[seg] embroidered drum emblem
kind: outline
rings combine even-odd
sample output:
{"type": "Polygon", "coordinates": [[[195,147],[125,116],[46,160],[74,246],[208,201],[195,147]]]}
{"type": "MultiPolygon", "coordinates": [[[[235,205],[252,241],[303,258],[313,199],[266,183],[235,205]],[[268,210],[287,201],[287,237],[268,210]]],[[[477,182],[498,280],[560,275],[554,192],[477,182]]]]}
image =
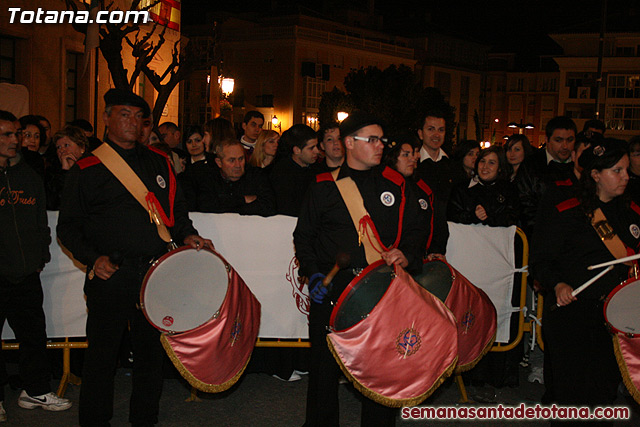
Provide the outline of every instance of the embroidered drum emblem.
{"type": "Polygon", "coordinates": [[[396,339],[396,350],[399,354],[405,358],[414,354],[420,349],[421,345],[421,338],[420,334],[416,329],[412,328],[408,328],[403,330],[402,330],[396,339]]]}
{"type": "Polygon", "coordinates": [[[235,320],[230,332],[230,341],[232,348],[234,345],[239,339],[241,335],[242,331],[242,327],[243,325],[241,321],[239,315],[235,320]]]}
{"type": "Polygon", "coordinates": [[[156,179],[157,181],[157,183],[162,189],[166,188],[166,182],[162,176],[161,175],[157,175],[156,179]]]}
{"type": "Polygon", "coordinates": [[[419,199],[419,203],[422,210],[427,210],[428,208],[428,204],[426,200],[424,199],[419,199]]]}
{"type": "Polygon", "coordinates": [[[162,321],[163,325],[167,327],[169,327],[173,325],[174,321],[173,317],[169,316],[165,316],[162,321]]]}
{"type": "Polygon", "coordinates": [[[640,238],[640,227],[637,226],[639,225],[633,224],[629,227],[630,232],[633,236],[633,237],[637,239],[640,238]]]}
{"type": "Polygon", "coordinates": [[[393,205],[395,201],[395,197],[394,196],[391,192],[386,191],[381,194],[380,199],[383,205],[387,206],[388,207],[393,205]]]}
{"type": "Polygon", "coordinates": [[[468,330],[472,328],[475,322],[475,315],[469,309],[464,315],[461,321],[461,325],[465,328],[463,333],[466,334],[468,330]]]}

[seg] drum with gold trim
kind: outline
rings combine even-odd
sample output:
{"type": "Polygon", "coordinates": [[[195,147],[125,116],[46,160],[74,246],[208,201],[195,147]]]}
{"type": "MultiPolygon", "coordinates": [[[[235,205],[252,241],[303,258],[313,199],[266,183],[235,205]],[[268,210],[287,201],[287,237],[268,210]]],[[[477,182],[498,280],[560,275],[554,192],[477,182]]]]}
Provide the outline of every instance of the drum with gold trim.
{"type": "Polygon", "coordinates": [[[455,319],[443,303],[422,288],[399,266],[388,267],[382,260],[370,265],[355,278],[342,293],[332,312],[330,324],[333,330],[327,337],[330,349],[344,373],[364,395],[386,406],[396,407],[417,405],[429,396],[452,372],[457,360],[457,342],[455,332],[455,319]]]}
{"type": "Polygon", "coordinates": [[[216,251],[205,249],[197,250],[185,245],[166,254],[153,264],[145,277],[141,292],[141,308],[151,324],[162,332],[161,341],[169,357],[183,377],[194,387],[205,392],[221,392],[231,387],[240,377],[248,363],[258,335],[260,320],[260,304],[242,279],[229,263],[216,251]]]}
{"type": "Polygon", "coordinates": [[[640,333],[640,315],[638,311],[640,304],[640,280],[633,278],[627,280],[612,290],[607,297],[604,304],[604,314],[606,323],[611,330],[624,334],[631,338],[638,336],[640,333]]]}
{"type": "Polygon", "coordinates": [[[215,316],[223,302],[228,289],[230,265],[215,251],[207,249],[197,250],[189,246],[183,246],[164,255],[155,262],[148,271],[144,279],[141,290],[141,308],[149,322],[160,331],[171,333],[179,333],[192,330],[204,324],[215,316]]]}
{"type": "Polygon", "coordinates": [[[452,311],[456,318],[458,342],[458,365],[455,372],[462,372],[473,368],[490,348],[494,342],[497,324],[496,310],[491,301],[483,291],[472,284],[460,273],[445,261],[441,260],[424,261],[422,273],[414,277],[417,283],[444,302],[447,307],[452,311]]]}

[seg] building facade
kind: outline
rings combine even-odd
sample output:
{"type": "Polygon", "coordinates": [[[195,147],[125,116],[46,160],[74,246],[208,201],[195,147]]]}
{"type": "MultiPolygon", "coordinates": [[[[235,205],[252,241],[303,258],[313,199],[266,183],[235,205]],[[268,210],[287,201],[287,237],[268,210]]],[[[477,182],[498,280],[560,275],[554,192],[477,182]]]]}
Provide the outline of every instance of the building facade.
{"type": "Polygon", "coordinates": [[[572,117],[581,130],[585,121],[594,117],[596,110],[596,95],[599,94],[600,118],[607,127],[606,135],[627,140],[632,136],[640,135],[640,32],[613,32],[605,34],[602,66],[602,83],[598,89],[597,81],[598,73],[599,33],[572,33],[552,34],[551,37],[564,49],[564,55],[553,58],[560,68],[558,109],[560,113],[572,117]]]}
{"type": "MultiPolygon", "coordinates": [[[[50,120],[54,132],[75,119],[84,118],[93,124],[98,138],[103,135],[102,113],[104,106],[102,96],[113,84],[107,63],[96,49],[85,59],[84,35],[76,31],[70,23],[28,23],[10,22],[11,14],[7,7],[0,8],[0,83],[23,85],[28,89],[28,110],[30,114],[43,115],[50,120]]],[[[149,64],[152,69],[161,71],[171,62],[171,49],[180,36],[179,31],[168,29],[165,35],[166,43],[149,64]]],[[[36,11],[40,8],[46,11],[66,11],[64,2],[57,0],[24,0],[15,4],[23,11],[36,11]]],[[[132,89],[144,98],[153,106],[157,93],[142,74],[132,89]]],[[[177,121],[179,104],[178,91],[174,89],[161,120],[177,121]]],[[[123,41],[122,59],[129,76],[135,68],[135,60],[127,43],[123,41]]],[[[151,28],[151,24],[141,24],[141,35],[151,28]]],[[[126,0],[116,0],[115,4],[123,11],[126,0]]],[[[135,37],[135,32],[129,36],[135,37]]]]}

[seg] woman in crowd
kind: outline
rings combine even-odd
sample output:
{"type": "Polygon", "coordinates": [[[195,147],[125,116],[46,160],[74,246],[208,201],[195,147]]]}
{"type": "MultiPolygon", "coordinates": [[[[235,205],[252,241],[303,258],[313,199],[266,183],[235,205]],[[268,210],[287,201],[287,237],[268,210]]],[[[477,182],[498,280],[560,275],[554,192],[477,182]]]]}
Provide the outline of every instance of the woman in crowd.
{"type": "Polygon", "coordinates": [[[418,143],[406,138],[395,138],[387,145],[385,154],[384,155],[384,164],[398,171],[406,178],[410,178],[414,176],[414,172],[417,166],[418,161],[414,153],[414,148],[417,146],[419,152],[419,147],[418,143]]]}
{"type": "Polygon", "coordinates": [[[508,138],[505,144],[506,157],[508,162],[507,169],[507,174],[511,182],[514,182],[518,170],[520,166],[527,157],[533,153],[533,149],[527,137],[521,134],[514,134],[508,138]]]}
{"type": "Polygon", "coordinates": [[[421,209],[419,211],[422,215],[421,223],[430,228],[425,235],[428,239],[424,243],[425,253],[434,256],[443,256],[446,251],[446,246],[449,234],[444,213],[445,205],[436,203],[433,192],[424,181],[417,179],[415,172],[419,159],[420,142],[413,133],[402,134],[394,138],[389,138],[390,142],[386,145],[384,153],[383,164],[397,171],[405,177],[406,185],[407,199],[418,200],[421,209]],[[434,216],[434,209],[440,209],[444,211],[442,215],[434,216]]]}
{"type": "Polygon", "coordinates": [[[227,140],[232,140],[236,139],[236,133],[231,122],[221,117],[216,118],[206,122],[203,127],[204,134],[203,134],[206,152],[211,153],[215,153],[216,146],[221,142],[227,140]]]}
{"type": "Polygon", "coordinates": [[[20,118],[19,121],[22,128],[22,154],[25,162],[35,170],[40,176],[44,178],[45,172],[45,160],[39,153],[39,151],[42,139],[45,138],[45,131],[37,117],[33,115],[28,115],[20,118]]]}
{"type": "Polygon", "coordinates": [[[280,136],[278,132],[271,130],[262,130],[258,136],[253,153],[249,161],[249,165],[260,168],[269,169],[273,166],[278,147],[280,136]]]}
{"type": "Polygon", "coordinates": [[[47,199],[47,210],[58,210],[60,205],[60,196],[61,196],[67,171],[84,155],[89,143],[84,131],[82,129],[72,126],[67,126],[52,137],[52,143],[56,150],[57,157],[59,162],[47,169],[45,183],[47,199]]]}
{"type": "Polygon", "coordinates": [[[519,211],[519,202],[517,194],[513,186],[506,178],[506,161],[501,147],[493,146],[481,151],[474,167],[475,175],[470,181],[458,183],[452,190],[447,210],[447,217],[449,221],[465,224],[482,224],[492,226],[510,226],[516,223],[519,211]]]}
{"type": "Polygon", "coordinates": [[[571,293],[599,271],[588,271],[587,266],[613,260],[637,251],[640,244],[640,233],[637,226],[640,222],[639,208],[624,195],[628,180],[629,157],[623,144],[616,140],[606,139],[584,150],[579,160],[583,170],[577,187],[551,187],[541,201],[536,219],[530,261],[530,271],[546,290],[543,332],[546,352],[550,355],[550,375],[545,371],[545,386],[552,402],[565,405],[596,406],[612,405],[616,398],[620,377],[610,335],[605,326],[603,314],[603,300],[614,287],[629,277],[630,269],[628,265],[618,263],[612,270],[575,297],[571,293]],[[620,255],[615,249],[610,251],[608,242],[616,242],[622,249],[620,255]],[[606,241],[602,235],[605,227],[611,230],[606,241]]]}
{"type": "Polygon", "coordinates": [[[474,140],[464,140],[457,144],[453,152],[453,156],[452,157],[457,166],[457,173],[454,179],[454,185],[460,182],[468,182],[474,175],[475,163],[481,148],[479,142],[474,140]]]}
{"type": "Polygon", "coordinates": [[[184,148],[188,154],[186,161],[185,169],[188,168],[195,163],[202,161],[207,161],[212,160],[213,156],[205,151],[204,134],[200,126],[189,126],[184,134],[184,148]]]}

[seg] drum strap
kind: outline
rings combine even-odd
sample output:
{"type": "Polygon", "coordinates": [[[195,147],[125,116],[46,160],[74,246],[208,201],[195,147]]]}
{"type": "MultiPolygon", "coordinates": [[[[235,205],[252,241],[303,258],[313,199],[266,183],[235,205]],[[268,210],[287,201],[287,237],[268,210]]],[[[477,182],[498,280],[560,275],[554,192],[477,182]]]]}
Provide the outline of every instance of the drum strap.
{"type": "Polygon", "coordinates": [[[594,212],[591,224],[607,248],[614,257],[614,258],[619,259],[627,256],[628,254],[626,247],[619,237],[616,235],[604,214],[600,208],[597,208],[594,212]]]}
{"type": "Polygon", "coordinates": [[[376,238],[372,239],[361,226],[363,218],[369,218],[369,214],[366,210],[362,196],[355,183],[350,177],[345,177],[338,180],[337,177],[340,169],[338,168],[332,172],[333,177],[341,196],[346,205],[359,237],[359,244],[364,245],[365,255],[369,265],[381,259],[381,254],[384,250],[380,242],[376,238]]]}
{"type": "Polygon", "coordinates": [[[149,214],[151,222],[155,223],[160,238],[167,243],[171,242],[171,236],[162,218],[163,212],[159,213],[157,200],[152,192],[149,192],[145,185],[137,175],[118,153],[107,143],[104,143],[92,152],[105,166],[124,186],[142,206],[149,214]]]}

